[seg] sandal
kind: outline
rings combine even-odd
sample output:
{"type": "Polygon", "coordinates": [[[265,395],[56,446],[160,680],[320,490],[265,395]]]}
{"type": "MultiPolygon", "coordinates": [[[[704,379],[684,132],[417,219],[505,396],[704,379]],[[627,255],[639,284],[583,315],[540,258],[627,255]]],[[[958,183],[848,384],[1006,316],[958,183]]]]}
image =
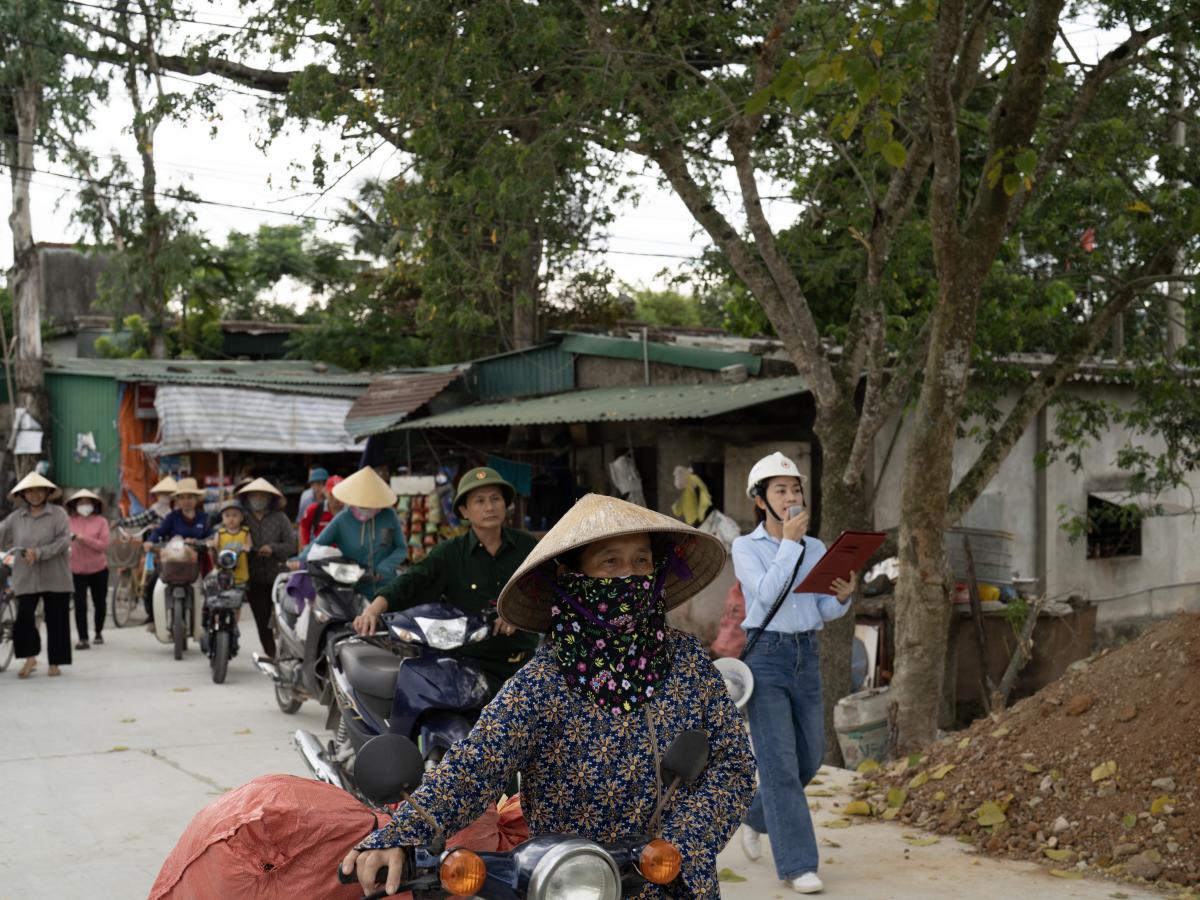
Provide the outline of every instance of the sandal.
{"type": "Polygon", "coordinates": [[[74,650],[85,650],[90,648],[90,644],[85,640],[79,640],[74,646],[74,650]]]}
{"type": "Polygon", "coordinates": [[[36,668],[37,662],[36,657],[31,657],[26,659],[26,660],[18,674],[18,677],[22,679],[27,679],[33,673],[36,668]]]}
{"type": "Polygon", "coordinates": [[[101,635],[97,634],[92,643],[95,646],[104,645],[104,640],[101,635]]]}
{"type": "Polygon", "coordinates": [[[54,677],[61,676],[62,672],[58,665],[50,665],[47,673],[49,677],[54,677]]]}

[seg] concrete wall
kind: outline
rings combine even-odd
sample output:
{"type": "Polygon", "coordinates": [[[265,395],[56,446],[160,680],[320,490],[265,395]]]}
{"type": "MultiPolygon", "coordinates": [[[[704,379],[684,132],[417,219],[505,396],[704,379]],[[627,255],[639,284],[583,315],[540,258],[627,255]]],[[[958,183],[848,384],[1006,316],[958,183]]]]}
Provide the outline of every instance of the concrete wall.
{"type": "MultiPolygon", "coordinates": [[[[631,360],[581,355],[576,357],[575,366],[576,387],[580,389],[638,385],[645,385],[644,363],[640,360],[631,360]]],[[[651,362],[650,367],[650,385],[699,384],[721,382],[721,376],[718,372],[651,362]]]]}
{"type": "MultiPolygon", "coordinates": [[[[1039,579],[1040,588],[1052,597],[1076,593],[1097,603],[1099,625],[1125,619],[1165,615],[1179,608],[1200,609],[1200,522],[1192,513],[1146,517],[1142,526],[1142,556],[1116,559],[1088,559],[1085,539],[1073,543],[1062,526],[1068,517],[1085,511],[1090,491],[1120,489],[1129,477],[1116,466],[1117,451],[1131,440],[1154,451],[1162,444],[1120,431],[1109,432],[1082,453],[1083,468],[1077,472],[1061,460],[1040,471],[1034,462],[1038,447],[1037,426],[1034,422],[1017,443],[988,487],[962,521],[961,525],[1012,533],[1012,568],[1019,577],[1039,579]]],[[[903,419],[885,470],[883,461],[897,424],[891,420],[876,437],[872,470],[878,485],[875,504],[875,526],[884,529],[899,525],[902,476],[912,427],[911,419],[903,419]]],[[[953,478],[961,478],[983,446],[971,437],[957,441],[953,478]]],[[[1126,388],[1080,384],[1072,389],[1087,392],[1087,397],[1125,403],[1132,401],[1126,388]]],[[[1200,494],[1200,472],[1192,477],[1191,487],[1169,492],[1157,500],[1187,509],[1193,507],[1192,490],[1200,494]]],[[[1053,438],[1055,409],[1045,411],[1045,432],[1053,438]]],[[[1012,396],[1002,406],[1011,407],[1012,396]]]]}

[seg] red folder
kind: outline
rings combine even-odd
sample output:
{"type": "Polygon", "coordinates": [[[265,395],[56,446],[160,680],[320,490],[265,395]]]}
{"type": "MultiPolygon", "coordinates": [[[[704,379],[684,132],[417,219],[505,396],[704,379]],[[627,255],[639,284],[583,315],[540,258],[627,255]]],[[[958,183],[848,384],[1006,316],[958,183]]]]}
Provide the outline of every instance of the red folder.
{"type": "Polygon", "coordinates": [[[814,568],[795,589],[793,593],[814,593],[833,594],[832,582],[837,579],[848,579],[850,573],[860,571],[887,538],[886,532],[846,531],[840,535],[814,568]]]}

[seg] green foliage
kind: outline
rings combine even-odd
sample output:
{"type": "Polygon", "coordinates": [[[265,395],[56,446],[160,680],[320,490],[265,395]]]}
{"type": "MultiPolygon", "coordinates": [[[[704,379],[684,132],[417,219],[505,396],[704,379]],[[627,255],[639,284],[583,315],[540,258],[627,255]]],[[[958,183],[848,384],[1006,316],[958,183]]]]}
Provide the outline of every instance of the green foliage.
{"type": "Polygon", "coordinates": [[[697,299],[672,290],[654,290],[645,288],[632,289],[632,296],[635,302],[635,319],[654,325],[671,326],[690,326],[697,327],[702,325],[702,313],[697,299]]]}

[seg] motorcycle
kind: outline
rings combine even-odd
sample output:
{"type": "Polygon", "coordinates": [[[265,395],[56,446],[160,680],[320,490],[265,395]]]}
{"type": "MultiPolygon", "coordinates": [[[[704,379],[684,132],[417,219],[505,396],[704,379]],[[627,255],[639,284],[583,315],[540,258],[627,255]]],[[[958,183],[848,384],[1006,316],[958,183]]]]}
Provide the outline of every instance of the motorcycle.
{"type": "Polygon", "coordinates": [[[239,543],[233,543],[217,552],[215,569],[204,578],[203,587],[204,600],[203,615],[204,636],[200,647],[209,655],[213,681],[218,685],[225,681],[228,663],[237,654],[240,632],[237,623],[240,609],[246,594],[245,586],[236,584],[233,572],[246,549],[239,543]]]}
{"type": "MultiPolygon", "coordinates": [[[[590,900],[617,900],[624,895],[636,893],[647,883],[667,885],[678,876],[683,860],[679,849],[657,835],[660,816],[681,784],[693,785],[708,764],[709,746],[706,731],[690,730],[677,735],[660,762],[661,781],[667,787],[658,800],[647,835],[633,835],[605,845],[571,834],[548,834],[535,836],[507,852],[477,852],[460,848],[447,851],[440,832],[431,845],[407,848],[406,879],[397,892],[412,891],[417,899],[475,895],[483,900],[557,900],[568,897],[586,897],[590,900]]],[[[359,754],[359,784],[370,802],[380,807],[411,799],[408,794],[419,784],[425,766],[418,749],[401,735],[385,735],[370,740],[359,754]]],[[[343,874],[339,865],[337,876],[341,884],[356,883],[356,876],[343,874]]],[[[366,896],[375,900],[388,896],[383,890],[366,896]]],[[[380,884],[387,882],[385,869],[376,876],[380,884]]]]}
{"type": "Polygon", "coordinates": [[[317,699],[323,706],[332,702],[327,666],[326,645],[334,636],[349,633],[351,623],[367,603],[354,588],[366,573],[363,567],[338,555],[320,557],[314,550],[307,562],[307,572],[316,588],[314,600],[302,611],[286,589],[287,580],[295,573],[283,573],[276,579],[272,591],[278,660],[271,660],[257,653],[253,657],[256,666],[273,680],[277,704],[285,714],[294,714],[306,699],[317,699]]]}
{"type": "Polygon", "coordinates": [[[387,630],[367,638],[349,634],[327,644],[327,657],[333,696],[327,726],[335,735],[324,748],[312,733],[298,729],[293,742],[316,778],[360,795],[354,777],[356,754],[375,736],[388,733],[406,736],[417,746],[427,769],[433,768],[452,745],[466,736],[492,695],[486,677],[477,665],[454,652],[491,636],[495,614],[469,616],[453,606],[433,602],[382,617],[387,630]]]}
{"type": "Polygon", "coordinates": [[[180,660],[187,645],[189,633],[197,642],[201,640],[204,632],[202,615],[204,598],[201,580],[201,567],[197,548],[206,548],[202,542],[176,536],[157,548],[159,576],[153,592],[155,634],[160,643],[174,643],[174,659],[180,660]]]}

